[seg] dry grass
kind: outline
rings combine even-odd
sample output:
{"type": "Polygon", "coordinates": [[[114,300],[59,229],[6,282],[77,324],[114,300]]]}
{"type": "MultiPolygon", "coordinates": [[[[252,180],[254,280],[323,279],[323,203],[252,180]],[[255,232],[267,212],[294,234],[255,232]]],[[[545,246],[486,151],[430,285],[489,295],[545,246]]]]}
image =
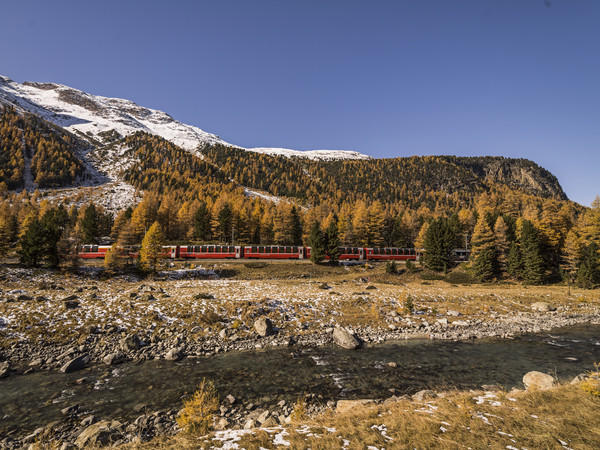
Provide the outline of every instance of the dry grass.
{"type": "Polygon", "coordinates": [[[0,317],[9,325],[0,329],[0,346],[23,340],[61,344],[78,340],[89,325],[101,327],[120,322],[129,332],[142,332],[155,327],[158,334],[165,326],[176,332],[201,327],[204,334],[217,334],[221,328],[236,323],[236,332],[240,338],[252,333],[253,321],[262,314],[269,317],[283,333],[299,334],[310,333],[336,323],[346,326],[368,326],[388,329],[390,313],[394,312],[404,319],[395,325],[401,328],[407,324],[407,320],[433,322],[451,310],[459,311],[463,316],[460,320],[473,319],[488,322],[500,317],[531,312],[531,304],[544,301],[559,307],[559,313],[597,313],[600,306],[597,291],[574,289],[569,297],[565,286],[543,286],[529,287],[509,283],[461,286],[441,280],[433,280],[424,285],[419,277],[408,271],[401,275],[386,274],[384,265],[343,267],[317,266],[307,262],[270,263],[262,268],[247,269],[243,263],[227,262],[206,266],[210,269],[239,272],[235,278],[212,280],[133,281],[121,278],[102,281],[39,271],[18,277],[8,274],[0,283],[0,289],[5,293],[15,289],[24,289],[32,296],[45,295],[50,301],[0,302],[0,317]],[[73,292],[79,296],[80,307],[74,310],[65,310],[60,300],[73,292]],[[154,286],[154,300],[146,301],[128,294],[143,292],[141,284],[154,286]],[[410,297],[416,314],[411,315],[405,307],[410,297]],[[43,288],[53,283],[62,286],[65,291],[43,288]],[[96,299],[90,296],[89,286],[98,286],[96,299]],[[324,282],[332,289],[319,289],[324,282]],[[77,293],[80,286],[86,290],[77,293]]]}
{"type": "MultiPolygon", "coordinates": [[[[552,448],[591,449],[600,448],[600,397],[586,392],[582,383],[564,384],[547,391],[490,392],[448,392],[435,399],[419,402],[408,399],[386,404],[358,406],[348,413],[338,414],[331,412],[313,419],[304,420],[272,429],[259,429],[238,433],[235,442],[240,449],[285,448],[275,446],[275,435],[291,444],[286,448],[299,449],[309,448],[318,449],[365,449],[370,446],[389,449],[453,449],[462,448],[523,449],[548,449],[552,448]]],[[[181,448],[216,448],[233,443],[233,438],[218,433],[197,438],[181,435],[170,438],[159,438],[144,444],[127,444],[126,448],[162,449],[181,448]]]]}

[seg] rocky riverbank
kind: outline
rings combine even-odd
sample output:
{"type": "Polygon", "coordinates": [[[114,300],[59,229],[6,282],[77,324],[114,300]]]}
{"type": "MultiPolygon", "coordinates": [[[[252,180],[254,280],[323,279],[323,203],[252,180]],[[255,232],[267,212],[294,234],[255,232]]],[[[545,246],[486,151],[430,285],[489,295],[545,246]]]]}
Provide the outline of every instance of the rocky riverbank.
{"type": "MultiPolygon", "coordinates": [[[[536,333],[574,324],[600,324],[600,303],[592,291],[581,291],[567,297],[562,287],[528,288],[510,285],[466,287],[437,282],[413,284],[373,283],[361,273],[343,272],[334,280],[257,280],[171,279],[144,281],[123,277],[102,281],[94,276],[62,276],[50,272],[12,269],[0,272],[0,378],[22,376],[41,371],[76,372],[89,367],[114,367],[127,362],[139,363],[155,360],[179,361],[186,358],[202,359],[226,352],[287,347],[293,352],[303,348],[339,345],[346,348],[368,347],[385,341],[410,339],[457,340],[492,338],[510,338],[519,334],[536,333]]],[[[44,442],[50,438],[71,445],[98,443],[129,442],[177,432],[175,420],[179,410],[147,411],[142,405],[139,416],[133,421],[114,421],[112,417],[96,417],[75,403],[64,409],[63,420],[38,429],[26,436],[16,428],[0,429],[0,447],[15,448],[33,442],[44,442]]],[[[221,407],[218,428],[242,428],[262,424],[283,424],[289,418],[294,406],[286,403],[274,405],[244,404],[235,399],[221,407]]],[[[319,398],[308,398],[308,413],[315,413],[332,406],[324,404],[319,398]]]]}

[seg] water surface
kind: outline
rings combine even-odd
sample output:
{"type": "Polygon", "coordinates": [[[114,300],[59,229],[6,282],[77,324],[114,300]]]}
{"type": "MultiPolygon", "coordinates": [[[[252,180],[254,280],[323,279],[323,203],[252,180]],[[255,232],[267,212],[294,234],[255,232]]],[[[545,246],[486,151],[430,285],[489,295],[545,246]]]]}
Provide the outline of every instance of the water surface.
{"type": "Polygon", "coordinates": [[[525,335],[511,340],[489,339],[454,342],[419,340],[389,342],[352,351],[330,346],[306,349],[296,347],[228,353],[208,358],[186,359],[176,363],[162,360],[148,361],[140,364],[128,363],[112,367],[97,365],[75,373],[41,372],[0,379],[0,437],[8,427],[16,427],[23,431],[28,431],[64,417],[59,410],[73,404],[100,417],[133,420],[140,414],[138,406],[145,403],[148,411],[180,408],[183,396],[192,392],[203,378],[212,379],[222,397],[231,394],[242,402],[267,407],[283,400],[294,403],[299,396],[308,393],[321,395],[323,401],[347,398],[387,398],[395,391],[396,395],[413,393],[422,389],[477,388],[485,384],[497,384],[507,388],[522,387],[522,375],[532,370],[555,374],[560,379],[568,379],[593,368],[593,362],[600,362],[600,325],[578,325],[535,335],[525,335]],[[75,382],[83,376],[87,381],[81,385],[75,382]]]}

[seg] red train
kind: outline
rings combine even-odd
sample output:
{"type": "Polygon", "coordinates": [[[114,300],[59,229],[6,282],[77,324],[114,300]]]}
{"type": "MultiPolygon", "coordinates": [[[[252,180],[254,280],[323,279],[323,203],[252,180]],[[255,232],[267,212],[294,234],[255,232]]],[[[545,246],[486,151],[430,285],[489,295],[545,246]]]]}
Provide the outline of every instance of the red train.
{"type": "MultiPolygon", "coordinates": [[[[295,259],[299,260],[311,258],[311,247],[297,246],[256,245],[250,246],[204,245],[180,245],[178,246],[163,246],[163,254],[165,258],[178,259],[295,259]]],[[[340,261],[418,261],[422,252],[413,248],[397,248],[383,247],[372,248],[354,247],[340,247],[340,261]]],[[[103,259],[111,247],[103,245],[85,245],[76,247],[79,258],[91,259],[96,258],[103,259]]],[[[456,261],[467,261],[470,250],[456,249],[452,251],[456,261]]],[[[139,246],[133,246],[126,248],[126,253],[129,257],[136,258],[139,254],[139,246]]],[[[330,259],[327,255],[324,259],[330,259]]]]}

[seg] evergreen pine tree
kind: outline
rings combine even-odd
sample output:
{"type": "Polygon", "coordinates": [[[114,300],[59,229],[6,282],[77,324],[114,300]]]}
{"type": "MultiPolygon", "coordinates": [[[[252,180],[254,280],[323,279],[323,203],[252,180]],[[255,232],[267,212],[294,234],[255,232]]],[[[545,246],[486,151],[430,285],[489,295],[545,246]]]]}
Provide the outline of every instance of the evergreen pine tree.
{"type": "Polygon", "coordinates": [[[600,282],[600,264],[598,251],[599,247],[595,242],[592,242],[582,251],[579,268],[577,272],[577,286],[584,288],[591,289],[600,282]]]}
{"type": "Polygon", "coordinates": [[[312,262],[316,264],[320,262],[324,259],[325,255],[325,239],[318,221],[314,221],[311,227],[308,242],[308,244],[311,248],[311,254],[310,258],[312,262]]]}
{"type": "Polygon", "coordinates": [[[144,237],[142,241],[140,252],[140,266],[142,270],[149,271],[156,271],[156,267],[159,260],[162,256],[162,247],[164,239],[162,231],[158,222],[154,222],[144,237]]]}
{"type": "Polygon", "coordinates": [[[495,262],[496,264],[496,252],[494,248],[488,247],[480,250],[472,264],[473,269],[476,276],[482,281],[488,281],[492,279],[496,271],[495,262]]]}
{"type": "Polygon", "coordinates": [[[430,269],[436,271],[446,271],[453,265],[452,252],[456,239],[448,220],[444,219],[438,219],[431,222],[426,232],[424,245],[425,253],[425,265],[430,269]]]}
{"type": "Polygon", "coordinates": [[[327,230],[326,235],[326,252],[330,259],[330,263],[333,264],[337,262],[341,254],[340,246],[341,244],[337,224],[337,215],[331,222],[327,230]]]}
{"type": "Polygon", "coordinates": [[[59,266],[60,258],[58,245],[64,231],[69,221],[68,211],[61,205],[59,207],[50,209],[42,216],[41,223],[43,231],[43,246],[41,250],[45,260],[47,261],[50,267],[55,268],[59,266]]]}
{"type": "Polygon", "coordinates": [[[38,267],[42,252],[39,250],[43,248],[44,240],[44,230],[38,218],[33,218],[28,224],[28,226],[24,233],[20,236],[18,253],[20,262],[27,267],[38,267]]]}
{"type": "Polygon", "coordinates": [[[523,272],[522,279],[529,284],[541,284],[545,279],[545,272],[544,261],[541,252],[540,240],[538,231],[531,221],[527,220],[523,220],[522,228],[520,237],[521,245],[523,272]]]}
{"type": "Polygon", "coordinates": [[[297,210],[295,206],[292,206],[290,214],[290,230],[289,234],[291,239],[291,244],[295,246],[302,246],[302,238],[303,232],[301,220],[297,210]]]}
{"type": "Polygon", "coordinates": [[[91,202],[84,211],[84,215],[81,221],[80,227],[81,231],[81,237],[83,242],[87,244],[98,243],[98,224],[99,220],[96,209],[95,205],[91,202]]]}
{"type": "Polygon", "coordinates": [[[210,239],[211,225],[211,215],[209,210],[205,202],[201,202],[198,208],[195,212],[193,216],[193,221],[194,237],[199,240],[206,241],[210,239]]]}
{"type": "Polygon", "coordinates": [[[496,249],[498,268],[499,273],[503,274],[507,273],[507,262],[510,243],[508,237],[508,227],[503,217],[504,216],[499,216],[494,225],[494,244],[496,249]]]}
{"type": "Polygon", "coordinates": [[[522,258],[520,250],[518,244],[515,242],[511,242],[509,246],[507,257],[507,272],[512,278],[517,279],[521,279],[522,275],[522,258]]]}

